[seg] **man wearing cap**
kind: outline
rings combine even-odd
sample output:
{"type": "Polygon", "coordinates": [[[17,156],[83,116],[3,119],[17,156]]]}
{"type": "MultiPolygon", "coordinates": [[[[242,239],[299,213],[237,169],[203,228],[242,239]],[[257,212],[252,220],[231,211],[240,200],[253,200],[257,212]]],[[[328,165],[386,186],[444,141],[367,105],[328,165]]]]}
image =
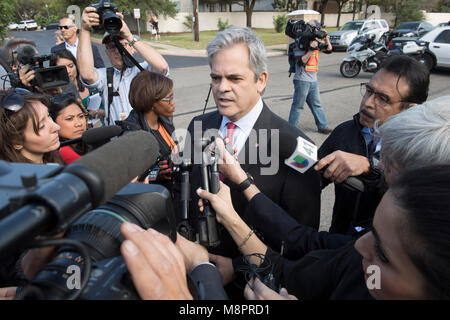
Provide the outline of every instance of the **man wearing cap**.
{"type": "MultiPolygon", "coordinates": [[[[94,69],[93,62],[93,56],[90,44],[90,34],[91,28],[99,26],[100,20],[95,8],[91,7],[87,7],[83,10],[78,50],[78,66],[83,83],[89,88],[97,88],[102,94],[105,107],[105,121],[106,125],[113,125],[116,121],[126,119],[132,108],[129,102],[128,98],[131,81],[141,70],[128,59],[124,60],[116,47],[112,37],[106,33],[102,42],[105,46],[107,55],[113,67],[112,72],[111,87],[108,91],[108,83],[107,68],[94,69]],[[112,94],[112,99],[109,101],[109,90],[112,94]]],[[[122,13],[117,13],[122,22],[120,33],[117,37],[119,41],[128,53],[132,56],[136,51],[142,56],[145,61],[139,65],[144,69],[161,73],[167,76],[169,68],[167,63],[160,53],[149,45],[132,34],[124,20],[122,13]]]]}
{"type": "MultiPolygon", "coordinates": [[[[311,110],[319,133],[328,134],[332,131],[328,127],[325,115],[321,105],[320,97],[317,74],[318,70],[319,58],[318,39],[309,42],[309,48],[298,48],[298,45],[294,51],[296,62],[296,70],[293,81],[295,89],[288,122],[295,126],[299,126],[299,118],[304,105],[305,101],[311,110]]],[[[332,50],[332,46],[327,35],[324,41],[327,45],[327,48],[323,51],[330,54],[332,50]]],[[[315,20],[309,22],[312,26],[320,27],[320,23],[315,20]]]]}
{"type": "MultiPolygon", "coordinates": [[[[64,39],[64,42],[51,48],[51,53],[53,53],[66,49],[72,53],[75,58],[77,57],[77,50],[79,42],[77,35],[77,27],[74,20],[69,17],[64,17],[59,21],[59,25],[58,27],[61,32],[64,39]]],[[[105,66],[97,47],[91,45],[94,61],[94,68],[104,68],[105,66]]]]}

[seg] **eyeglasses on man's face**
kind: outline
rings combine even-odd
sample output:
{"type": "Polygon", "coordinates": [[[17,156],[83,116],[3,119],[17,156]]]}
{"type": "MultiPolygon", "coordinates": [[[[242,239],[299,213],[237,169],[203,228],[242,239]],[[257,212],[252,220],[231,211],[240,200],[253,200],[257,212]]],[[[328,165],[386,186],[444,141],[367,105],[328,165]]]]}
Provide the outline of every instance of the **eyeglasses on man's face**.
{"type": "Polygon", "coordinates": [[[75,25],[67,25],[65,26],[58,26],[59,30],[64,30],[62,29],[68,30],[70,28],[75,27],[75,25]]]}
{"type": "Polygon", "coordinates": [[[367,99],[368,98],[373,95],[375,100],[376,104],[382,106],[389,105],[395,103],[402,102],[406,102],[402,100],[393,100],[387,95],[383,93],[377,91],[367,83],[361,83],[360,86],[360,91],[362,96],[367,99]]]}

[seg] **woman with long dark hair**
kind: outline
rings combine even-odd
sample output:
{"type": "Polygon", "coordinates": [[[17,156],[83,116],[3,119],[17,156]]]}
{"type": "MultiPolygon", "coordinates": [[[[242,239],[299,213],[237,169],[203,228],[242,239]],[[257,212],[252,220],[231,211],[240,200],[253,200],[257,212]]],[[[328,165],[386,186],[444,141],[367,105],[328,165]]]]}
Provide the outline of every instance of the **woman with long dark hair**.
{"type": "Polygon", "coordinates": [[[45,96],[32,93],[24,89],[15,88],[7,91],[0,91],[0,155],[0,159],[11,162],[37,163],[35,164],[55,162],[61,164],[63,163],[57,151],[60,145],[58,133],[60,127],[53,121],[48,112],[49,102],[45,96]]]}
{"type": "MultiPolygon", "coordinates": [[[[76,87],[82,103],[85,108],[89,107],[88,106],[90,97],[97,93],[92,90],[85,87],[82,83],[79,76],[79,71],[76,59],[70,51],[65,49],[56,52],[52,55],[52,59],[50,61],[50,66],[65,66],[70,79],[72,80],[76,87]]],[[[105,116],[103,103],[101,104],[98,110],[93,110],[89,111],[89,116],[93,118],[97,118],[101,119],[105,116]]]]}

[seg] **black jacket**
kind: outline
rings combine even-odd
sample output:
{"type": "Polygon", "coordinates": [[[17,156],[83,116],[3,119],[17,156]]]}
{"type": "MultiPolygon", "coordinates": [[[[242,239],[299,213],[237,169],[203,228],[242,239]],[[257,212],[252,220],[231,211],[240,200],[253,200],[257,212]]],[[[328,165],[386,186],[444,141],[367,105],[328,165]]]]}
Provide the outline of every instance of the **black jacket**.
{"type": "MultiPolygon", "coordinates": [[[[149,127],[144,114],[136,111],[132,110],[126,120],[122,122],[125,127],[130,124],[130,128],[134,130],[143,130],[152,133],[158,141],[159,147],[160,157],[165,158],[170,157],[171,150],[169,146],[161,135],[158,130],[154,130],[149,127]]],[[[173,118],[169,118],[161,116],[159,118],[160,122],[171,136],[174,131],[173,118]]]]}
{"type": "MultiPolygon", "coordinates": [[[[372,219],[376,209],[386,189],[384,179],[380,173],[375,168],[371,168],[370,172],[358,177],[364,182],[365,188],[364,193],[350,189],[343,184],[335,184],[335,201],[333,209],[333,214],[330,232],[345,233],[352,232],[351,228],[358,225],[364,224],[372,219]]],[[[330,135],[321,146],[318,151],[319,160],[337,150],[368,157],[368,151],[364,137],[361,131],[362,127],[359,121],[359,114],[356,114],[353,119],[345,122],[336,127],[330,135]]],[[[322,178],[322,189],[332,181],[322,178]]]]}
{"type": "Polygon", "coordinates": [[[276,287],[285,287],[289,294],[293,295],[302,300],[373,300],[367,288],[362,267],[362,257],[354,247],[354,242],[351,242],[345,246],[335,250],[322,249],[311,251],[302,258],[297,260],[288,260],[283,258],[278,254],[269,249],[266,253],[267,260],[263,263],[271,262],[273,266],[273,275],[275,279],[276,287]]]}

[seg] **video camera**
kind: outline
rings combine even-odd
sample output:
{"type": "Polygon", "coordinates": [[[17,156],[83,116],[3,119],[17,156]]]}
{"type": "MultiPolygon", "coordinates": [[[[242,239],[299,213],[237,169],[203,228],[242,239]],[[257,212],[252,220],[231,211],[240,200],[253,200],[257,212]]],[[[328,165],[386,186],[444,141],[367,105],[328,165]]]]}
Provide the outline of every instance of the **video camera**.
{"type": "MultiPolygon", "coordinates": [[[[37,86],[44,90],[50,89],[67,85],[70,80],[65,66],[60,66],[44,67],[43,65],[45,61],[49,61],[53,55],[36,55],[36,52],[33,46],[28,45],[24,45],[17,48],[16,52],[18,61],[23,65],[29,65],[31,70],[35,70],[35,76],[32,82],[32,86],[37,86]]],[[[11,86],[17,88],[20,84],[20,79],[17,72],[12,72],[8,74],[10,78],[11,86]]]]}
{"type": "Polygon", "coordinates": [[[155,138],[149,133],[141,131],[130,133],[117,139],[86,155],[68,166],[9,163],[0,160],[0,238],[0,256],[3,262],[28,248],[50,246],[60,246],[52,260],[42,268],[28,285],[18,292],[15,298],[24,299],[139,299],[120,252],[120,246],[123,239],[120,232],[120,225],[127,220],[146,229],[151,227],[169,236],[172,241],[176,242],[176,222],[170,194],[163,186],[133,183],[127,183],[148,165],[143,159],[153,162],[158,152],[158,145],[155,138]],[[64,239],[36,240],[37,235],[53,235],[65,231],[64,239]],[[72,279],[73,270],[79,270],[80,280],[72,279]],[[114,154],[116,162],[109,161],[114,154]],[[123,167],[128,161],[128,167],[123,167]]]}
{"type": "Polygon", "coordinates": [[[321,26],[315,26],[302,20],[294,20],[290,19],[287,23],[285,31],[285,34],[295,40],[296,43],[299,49],[304,51],[313,50],[322,50],[326,49],[328,45],[325,43],[318,41],[319,44],[317,48],[310,48],[310,42],[314,40],[320,39],[324,39],[327,35],[326,31],[321,30],[321,26]]]}
{"type": "Polygon", "coordinates": [[[88,5],[97,9],[96,11],[100,18],[100,26],[96,29],[99,31],[106,30],[110,35],[115,36],[119,35],[120,31],[122,27],[122,22],[120,18],[115,14],[118,11],[117,6],[110,1],[106,0],[101,0],[97,3],[88,5]]]}

